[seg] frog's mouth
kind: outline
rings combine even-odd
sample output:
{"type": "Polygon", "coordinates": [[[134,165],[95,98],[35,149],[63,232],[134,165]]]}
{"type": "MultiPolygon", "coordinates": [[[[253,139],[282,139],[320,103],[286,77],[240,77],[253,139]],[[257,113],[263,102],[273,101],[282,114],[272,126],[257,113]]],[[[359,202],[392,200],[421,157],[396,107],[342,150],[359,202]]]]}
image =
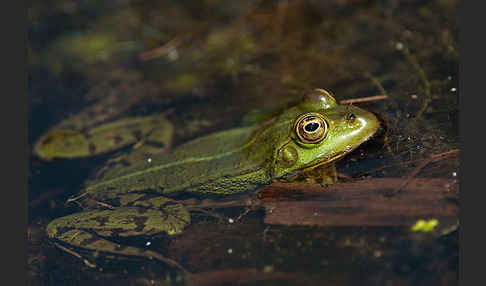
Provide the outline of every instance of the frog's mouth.
{"type": "Polygon", "coordinates": [[[305,172],[310,171],[316,168],[336,161],[344,156],[348,153],[355,149],[356,148],[354,148],[349,151],[340,151],[331,155],[324,160],[320,160],[316,162],[311,163],[310,165],[303,168],[298,171],[302,172],[305,172]]]}
{"type": "Polygon", "coordinates": [[[328,156],[324,159],[323,159],[313,162],[309,165],[305,167],[298,169],[292,171],[283,175],[283,176],[279,178],[279,180],[288,181],[292,181],[299,174],[305,172],[310,171],[316,168],[336,161],[344,156],[348,153],[352,151],[353,150],[345,151],[344,150],[335,153],[330,156],[328,156]]]}

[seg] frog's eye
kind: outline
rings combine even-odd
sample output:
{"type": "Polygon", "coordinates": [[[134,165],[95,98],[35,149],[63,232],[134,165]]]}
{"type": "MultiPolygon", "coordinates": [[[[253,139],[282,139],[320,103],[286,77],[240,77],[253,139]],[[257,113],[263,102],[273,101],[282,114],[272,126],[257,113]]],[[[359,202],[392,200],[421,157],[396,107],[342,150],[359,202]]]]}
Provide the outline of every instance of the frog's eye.
{"type": "Polygon", "coordinates": [[[304,115],[301,118],[297,120],[295,128],[296,133],[298,137],[302,143],[308,143],[315,144],[321,142],[325,137],[327,133],[328,129],[328,124],[320,114],[316,113],[304,115]]]}

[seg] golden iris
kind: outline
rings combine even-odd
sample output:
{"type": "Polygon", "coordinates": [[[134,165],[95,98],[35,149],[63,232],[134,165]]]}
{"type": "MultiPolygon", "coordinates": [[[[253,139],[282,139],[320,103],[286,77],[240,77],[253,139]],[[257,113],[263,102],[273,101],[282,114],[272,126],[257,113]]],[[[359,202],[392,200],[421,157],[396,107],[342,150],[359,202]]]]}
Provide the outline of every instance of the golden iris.
{"type": "Polygon", "coordinates": [[[297,135],[299,139],[302,143],[306,143],[315,144],[321,142],[325,137],[327,133],[328,129],[328,125],[322,115],[318,113],[309,113],[300,116],[296,121],[295,130],[297,135]]]}

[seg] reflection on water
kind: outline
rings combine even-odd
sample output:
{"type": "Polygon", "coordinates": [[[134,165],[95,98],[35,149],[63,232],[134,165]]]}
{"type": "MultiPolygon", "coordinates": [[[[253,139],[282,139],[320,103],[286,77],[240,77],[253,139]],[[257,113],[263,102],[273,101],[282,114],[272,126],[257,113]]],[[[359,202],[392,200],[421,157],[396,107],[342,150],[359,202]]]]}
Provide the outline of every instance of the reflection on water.
{"type": "MultiPolygon", "coordinates": [[[[458,152],[457,104],[458,100],[458,1],[379,1],[365,0],[295,1],[51,1],[34,1],[29,11],[29,84],[30,100],[29,143],[33,144],[49,129],[57,125],[83,128],[121,117],[164,113],[174,125],[172,146],[177,145],[202,135],[255,121],[299,99],[306,90],[322,88],[332,91],[338,101],[380,95],[382,99],[352,103],[379,114],[386,123],[386,135],[366,144],[338,163],[337,168],[343,184],[361,179],[404,178],[402,185],[384,186],[382,190],[400,193],[415,189],[414,178],[439,179],[451,189],[457,188],[458,152]]],[[[429,219],[438,218],[439,225],[430,232],[411,232],[410,227],[399,223],[387,226],[355,224],[323,226],[322,221],[330,221],[330,214],[313,225],[289,223],[281,215],[279,224],[267,223],[265,206],[250,207],[238,196],[236,206],[228,208],[213,207],[211,212],[196,212],[192,225],[180,236],[169,239],[163,236],[138,238],[126,242],[159,251],[177,261],[194,275],[193,280],[202,285],[456,285],[458,277],[458,233],[448,230],[456,221],[458,190],[446,199],[451,212],[442,212],[444,205],[429,205],[430,197],[416,196],[415,206],[431,206],[429,219]]],[[[29,200],[29,285],[103,285],[108,281],[126,285],[182,285],[177,273],[156,262],[98,258],[102,265],[92,269],[80,260],[56,248],[47,238],[43,229],[50,220],[77,211],[77,206],[64,205],[66,198],[75,193],[95,169],[114,154],[92,158],[46,162],[31,156],[29,200]]],[[[358,211],[352,215],[348,207],[347,218],[365,217],[358,211]]],[[[367,208],[381,199],[370,197],[367,208]]]]}

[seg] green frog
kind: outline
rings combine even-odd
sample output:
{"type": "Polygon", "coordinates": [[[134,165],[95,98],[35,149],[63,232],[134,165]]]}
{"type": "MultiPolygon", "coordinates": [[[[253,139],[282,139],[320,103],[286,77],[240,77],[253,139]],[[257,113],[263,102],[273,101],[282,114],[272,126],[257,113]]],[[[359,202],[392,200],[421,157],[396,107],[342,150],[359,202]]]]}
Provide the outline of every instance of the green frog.
{"type": "Polygon", "coordinates": [[[181,201],[170,198],[171,194],[182,192],[200,194],[227,195],[255,190],[260,186],[276,181],[291,181],[320,167],[326,183],[334,183],[336,179],[334,163],[374,135],[381,124],[374,114],[355,106],[338,104],[330,93],[322,89],[316,89],[305,96],[298,104],[283,109],[253,126],[247,126],[219,132],[195,139],[177,147],[170,153],[160,154],[133,164],[127,164],[120,168],[107,168],[94,180],[90,180],[78,194],[67,201],[82,205],[83,211],[53,220],[47,227],[48,236],[61,248],[70,252],[77,249],[123,256],[136,256],[159,260],[175,267],[177,263],[150,249],[118,244],[118,238],[142,235],[147,236],[164,233],[168,235],[180,234],[190,222],[190,213],[181,201]]]}
{"type": "MultiPolygon", "coordinates": [[[[108,153],[132,145],[138,154],[144,152],[149,153],[163,150],[167,150],[170,146],[173,132],[173,127],[169,120],[163,115],[152,115],[148,116],[129,117],[121,119],[96,122],[89,125],[74,124],[78,117],[70,118],[62,122],[57,126],[50,130],[35,143],[34,152],[39,158],[48,161],[55,159],[72,159],[95,156],[108,153]]],[[[141,156],[134,155],[130,158],[136,158],[141,156]]]]}

